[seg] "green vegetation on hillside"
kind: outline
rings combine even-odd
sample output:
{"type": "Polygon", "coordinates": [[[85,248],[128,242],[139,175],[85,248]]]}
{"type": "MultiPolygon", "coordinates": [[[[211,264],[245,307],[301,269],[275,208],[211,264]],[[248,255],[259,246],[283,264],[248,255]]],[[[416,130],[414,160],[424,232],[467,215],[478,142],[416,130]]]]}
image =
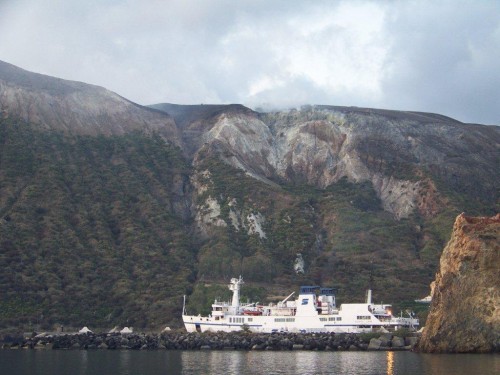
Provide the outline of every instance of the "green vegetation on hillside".
{"type": "MultiPolygon", "coordinates": [[[[245,281],[242,297],[263,302],[280,300],[303,284],[338,287],[338,303],[363,301],[366,288],[372,285],[374,301],[390,303],[400,301],[403,308],[414,308],[410,301],[426,296],[438,266],[439,255],[447,241],[456,215],[465,210],[470,214],[492,213],[491,199],[494,183],[479,189],[477,201],[471,196],[472,184],[462,187],[460,182],[468,178],[467,172],[450,172],[436,167],[417,171],[433,181],[444,203],[432,218],[415,213],[399,221],[383,209],[371,182],[353,183],[344,178],[323,190],[300,182],[267,184],[223,162],[220,153],[227,159],[233,156],[221,146],[206,146],[196,157],[194,168],[179,149],[169,144],[157,134],[148,135],[137,132],[119,136],[76,136],[48,130],[18,121],[3,119],[0,123],[0,314],[0,329],[13,326],[50,328],[57,323],[76,326],[110,327],[120,325],[150,328],[179,325],[183,294],[188,295],[188,312],[207,313],[214,298],[229,300],[227,285],[230,278],[242,275],[245,281]],[[206,233],[200,233],[193,209],[210,212],[208,198],[217,202],[224,225],[207,224],[206,233]],[[265,236],[249,232],[248,216],[258,219],[265,236]],[[298,254],[305,260],[305,274],[296,274],[294,264],[298,254]],[[195,178],[205,188],[197,191],[193,182],[195,178]],[[454,184],[448,182],[456,176],[454,184]]],[[[360,146],[360,155],[371,170],[390,173],[398,178],[415,179],[414,160],[391,143],[367,142],[360,146]]],[[[425,316],[424,308],[417,312],[425,316]]]]}
{"type": "Polygon", "coordinates": [[[229,225],[212,228],[212,236],[201,246],[198,258],[198,278],[208,279],[223,284],[232,276],[242,274],[247,282],[258,285],[263,282],[271,283],[270,288],[283,293],[301,284],[319,284],[339,287],[339,298],[344,301],[361,300],[372,279],[375,295],[386,301],[396,298],[408,298],[408,291],[412,290],[410,298],[415,298],[428,293],[428,286],[434,275],[436,258],[441,250],[429,249],[432,256],[420,258],[418,224],[422,219],[417,216],[399,221],[383,210],[370,182],[356,184],[343,179],[324,190],[305,185],[299,185],[277,188],[251,178],[242,171],[228,166],[216,158],[207,157],[198,167],[204,171],[210,171],[204,182],[208,188],[198,199],[198,204],[202,204],[209,197],[216,198],[221,208],[221,218],[229,225]],[[231,210],[239,210],[243,218],[248,213],[260,213],[264,218],[263,229],[267,235],[264,239],[255,234],[250,234],[243,228],[234,228],[229,214],[231,210]],[[294,261],[300,252],[306,264],[306,275],[297,275],[293,268],[294,261]]]}
{"type": "Polygon", "coordinates": [[[192,244],[188,222],[183,220],[182,206],[186,197],[177,195],[188,178],[189,168],[178,149],[167,144],[158,136],[146,136],[138,133],[117,137],[68,136],[58,132],[40,131],[30,125],[9,120],[0,120],[0,127],[0,305],[0,324],[4,326],[30,323],[50,327],[53,323],[102,326],[121,324],[139,327],[164,325],[178,317],[183,296],[193,279],[195,249],[192,244]]]}

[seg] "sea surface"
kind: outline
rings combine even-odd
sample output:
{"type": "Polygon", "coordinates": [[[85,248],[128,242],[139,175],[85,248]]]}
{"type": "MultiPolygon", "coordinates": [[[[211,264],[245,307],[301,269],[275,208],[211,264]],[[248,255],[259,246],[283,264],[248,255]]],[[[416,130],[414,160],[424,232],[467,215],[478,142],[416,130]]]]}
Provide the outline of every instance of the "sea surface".
{"type": "Polygon", "coordinates": [[[0,374],[19,375],[90,375],[111,374],[115,375],[186,374],[321,374],[384,375],[417,374],[442,375],[446,374],[461,375],[500,375],[500,354],[463,354],[457,355],[445,354],[435,355],[409,352],[360,352],[264,351],[97,351],[33,350],[20,350],[0,350],[0,374]]]}

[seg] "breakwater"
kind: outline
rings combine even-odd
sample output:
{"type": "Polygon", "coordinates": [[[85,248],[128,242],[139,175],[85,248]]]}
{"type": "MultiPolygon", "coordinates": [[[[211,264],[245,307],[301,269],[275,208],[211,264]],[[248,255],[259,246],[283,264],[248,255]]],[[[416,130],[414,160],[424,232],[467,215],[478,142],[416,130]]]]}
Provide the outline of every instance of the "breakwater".
{"type": "Polygon", "coordinates": [[[34,334],[29,337],[18,337],[12,336],[4,337],[2,349],[57,349],[90,350],[94,349],[107,350],[324,350],[329,351],[362,350],[412,350],[419,338],[412,333],[406,336],[388,333],[376,334],[293,333],[262,334],[243,332],[224,333],[220,332],[193,333],[179,332],[166,332],[159,334],[149,334],[92,333],[80,334],[34,334]]]}

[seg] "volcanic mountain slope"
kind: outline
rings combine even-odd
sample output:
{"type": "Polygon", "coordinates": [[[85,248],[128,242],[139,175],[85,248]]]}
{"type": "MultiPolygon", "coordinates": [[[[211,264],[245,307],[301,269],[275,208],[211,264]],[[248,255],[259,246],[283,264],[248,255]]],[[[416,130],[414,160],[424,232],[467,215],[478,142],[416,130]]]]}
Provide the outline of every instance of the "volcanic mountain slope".
{"type": "Polygon", "coordinates": [[[200,248],[198,273],[210,278],[242,272],[262,280],[279,280],[283,284],[298,282],[290,267],[299,253],[305,259],[309,275],[317,283],[339,283],[342,287],[340,294],[360,296],[372,273],[379,288],[390,290],[402,299],[410,288],[415,293],[427,293],[419,281],[431,277],[455,215],[459,210],[494,213],[498,204],[498,158],[499,132],[497,127],[466,124],[435,114],[330,106],[308,106],[300,109],[274,113],[258,113],[234,106],[222,113],[220,106],[195,106],[183,107],[159,104],[153,107],[170,112],[178,124],[182,123],[183,131],[198,128],[196,144],[203,146],[193,155],[195,219],[200,234],[211,239],[200,248]]]}
{"type": "Polygon", "coordinates": [[[177,128],[172,118],[164,113],[140,106],[102,88],[31,73],[5,63],[0,63],[0,243],[1,325],[42,323],[48,326],[52,323],[106,325],[117,322],[140,326],[162,324],[171,320],[179,302],[172,303],[172,296],[182,295],[193,278],[195,259],[186,222],[190,216],[190,203],[184,195],[185,186],[189,183],[190,167],[182,154],[177,128]]]}
{"type": "Polygon", "coordinates": [[[147,133],[156,132],[176,145],[179,138],[175,124],[169,116],[131,102],[110,91],[100,87],[79,82],[69,81],[29,72],[4,62],[0,61],[0,107],[4,117],[11,115],[28,123],[34,124],[41,129],[59,130],[70,134],[89,135],[121,135],[136,130],[147,133]]]}
{"type": "Polygon", "coordinates": [[[399,218],[406,217],[416,211],[425,216],[435,215],[442,203],[432,191],[436,190],[434,183],[442,180],[447,185],[451,185],[452,189],[480,199],[489,207],[495,200],[497,189],[493,176],[498,176],[497,170],[499,134],[497,127],[464,124],[452,119],[434,114],[329,106],[308,106],[301,109],[275,113],[258,114],[240,106],[180,106],[161,104],[152,107],[171,113],[184,132],[191,135],[196,130],[194,149],[199,149],[201,145],[222,151],[217,154],[226,162],[254,177],[265,181],[297,185],[303,183],[323,189],[345,177],[354,182],[371,181],[385,209],[399,218]]]}
{"type": "Polygon", "coordinates": [[[179,323],[182,294],[188,294],[189,309],[206,310],[212,297],[223,297],[227,291],[217,286],[240,273],[247,281],[244,293],[262,301],[267,297],[286,294],[301,283],[339,286],[339,300],[360,301],[371,278],[376,298],[390,301],[425,296],[454,217],[461,211],[487,216],[498,210],[498,148],[500,137],[498,127],[464,124],[440,115],[346,107],[312,106],[282,112],[258,113],[238,104],[185,106],[161,103],[147,109],[101,88],[30,73],[5,63],[0,64],[0,267],[7,271],[1,276],[0,322],[3,326],[39,322],[48,326],[54,323],[108,325],[121,324],[149,327],[179,323]],[[304,262],[303,273],[295,273],[294,262],[304,262]]]}

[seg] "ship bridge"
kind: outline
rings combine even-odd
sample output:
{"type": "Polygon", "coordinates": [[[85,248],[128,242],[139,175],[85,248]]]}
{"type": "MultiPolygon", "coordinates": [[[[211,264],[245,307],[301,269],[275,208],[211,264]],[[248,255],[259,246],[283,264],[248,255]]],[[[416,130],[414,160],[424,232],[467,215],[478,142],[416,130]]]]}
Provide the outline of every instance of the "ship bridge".
{"type": "Polygon", "coordinates": [[[300,295],[305,294],[313,294],[315,295],[317,290],[321,288],[318,286],[301,286],[300,289],[300,295]]]}

